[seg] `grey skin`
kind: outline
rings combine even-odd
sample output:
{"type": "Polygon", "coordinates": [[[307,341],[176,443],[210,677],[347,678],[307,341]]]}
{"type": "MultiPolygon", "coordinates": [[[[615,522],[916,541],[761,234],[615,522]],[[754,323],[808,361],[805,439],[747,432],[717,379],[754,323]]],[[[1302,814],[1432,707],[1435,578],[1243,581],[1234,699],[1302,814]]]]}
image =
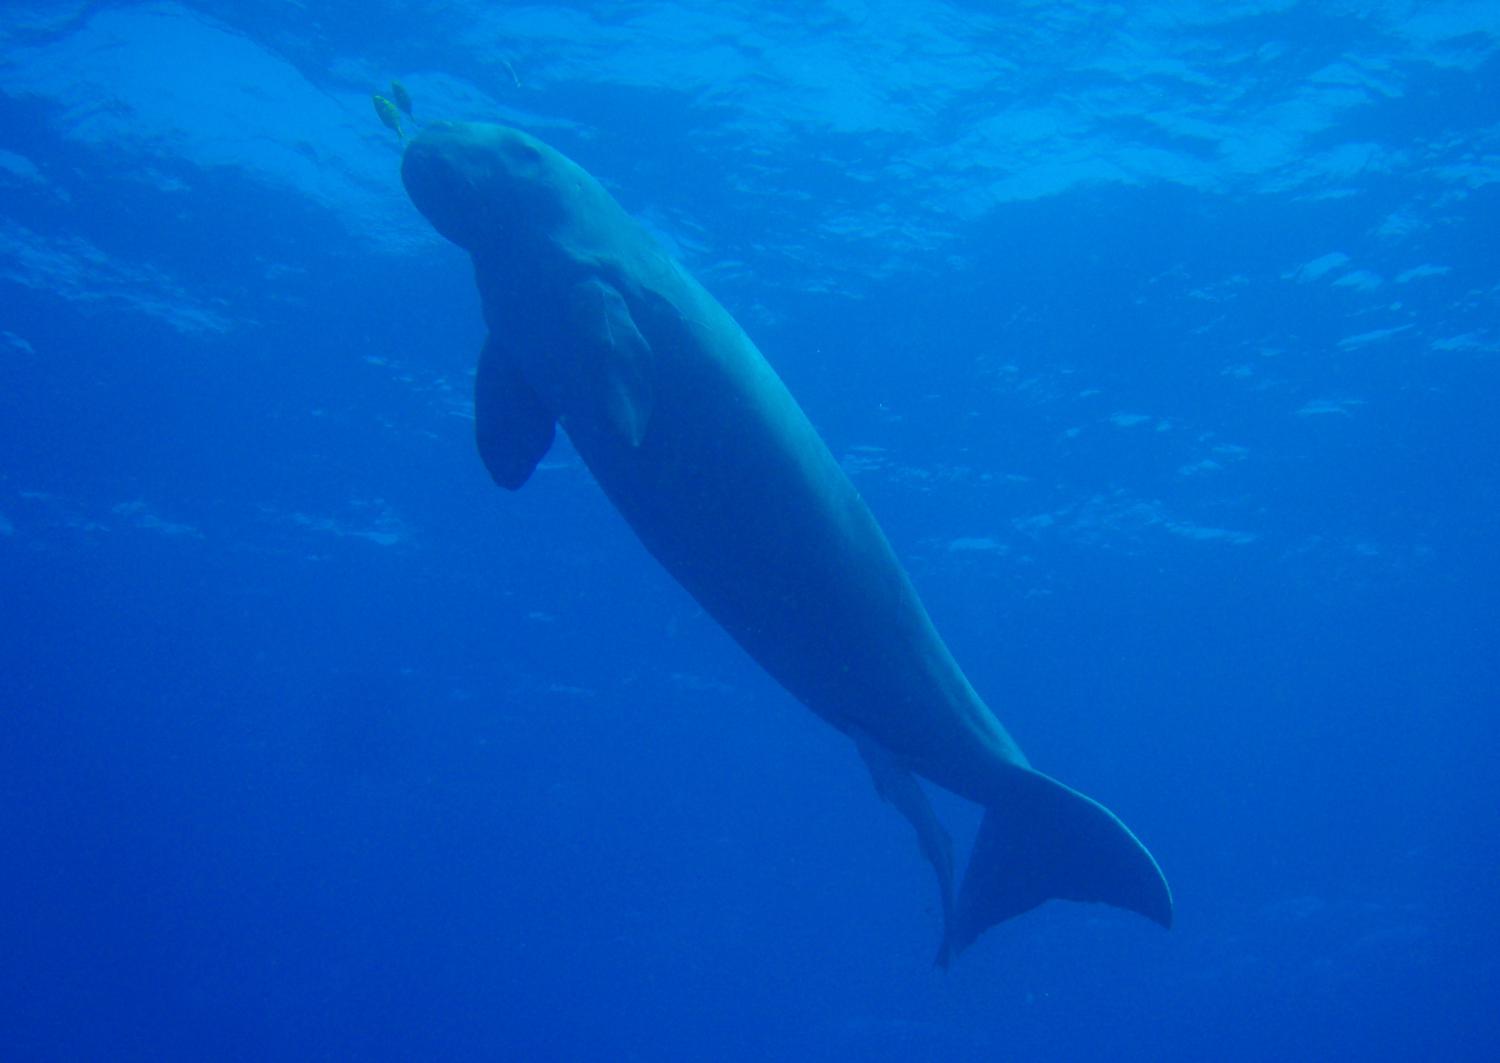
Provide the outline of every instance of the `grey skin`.
{"type": "Polygon", "coordinates": [[[946,923],[937,962],[945,964],[988,927],[1054,898],[1110,903],[1170,926],[1171,894],[1152,856],[1107,808],[1032,769],[1020,749],[969,683],[935,629],[881,528],[787,389],[735,320],[581,167],[526,133],[496,125],[434,123],[409,143],[401,171],[409,196],[438,231],[471,254],[489,335],[476,374],[475,434],[482,459],[496,482],[513,491],[526,481],[562,426],[599,485],[654,557],[759,664],[806,706],[856,742],[883,795],[908,819],[938,877],[946,923]],[[913,773],[986,808],[963,885],[954,897],[951,845],[913,773]]]}

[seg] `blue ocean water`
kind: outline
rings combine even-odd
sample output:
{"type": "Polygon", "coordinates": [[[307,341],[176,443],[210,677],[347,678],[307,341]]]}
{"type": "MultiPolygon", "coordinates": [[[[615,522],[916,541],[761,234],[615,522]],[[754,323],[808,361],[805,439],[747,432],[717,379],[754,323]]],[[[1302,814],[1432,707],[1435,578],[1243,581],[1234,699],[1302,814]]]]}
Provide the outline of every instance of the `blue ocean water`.
{"type": "MultiPolygon", "coordinates": [[[[1488,2],[956,3],[941,2],[444,4],[7,3],[0,25],[0,1051],[4,1059],[1494,1059],[1500,1052],[1497,749],[1500,483],[1500,7],[1488,2]],[[563,440],[519,493],[496,489],[473,451],[470,387],[483,329],[467,257],[433,233],[402,193],[399,143],[369,104],[396,77],[412,91],[416,117],[508,121],[554,144],[599,177],[735,314],[787,382],[880,519],[958,660],[1037,765],[1109,804],[1150,845],[1174,886],[1178,923],[1169,933],[1115,909],[1055,903],[990,931],[946,973],[930,966],[941,923],[930,871],[845,740],[782,693],[644,553],[563,440]]],[[[966,848],[978,810],[938,793],[939,812],[966,848]]]]}

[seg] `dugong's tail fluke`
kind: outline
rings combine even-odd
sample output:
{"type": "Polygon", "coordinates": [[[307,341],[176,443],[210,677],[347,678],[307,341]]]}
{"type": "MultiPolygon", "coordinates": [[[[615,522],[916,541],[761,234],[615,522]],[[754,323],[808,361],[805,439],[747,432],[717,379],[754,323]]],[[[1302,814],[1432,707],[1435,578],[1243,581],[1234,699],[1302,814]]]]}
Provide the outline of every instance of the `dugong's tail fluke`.
{"type": "Polygon", "coordinates": [[[1016,769],[1008,772],[1005,798],[987,808],[960,891],[947,954],[957,955],[987,928],[1029,910],[1050,899],[1099,902],[1134,911],[1168,928],[1172,922],[1172,897],[1164,877],[1152,855],[1114,814],[1093,800],[1035,771],[1016,769]]]}

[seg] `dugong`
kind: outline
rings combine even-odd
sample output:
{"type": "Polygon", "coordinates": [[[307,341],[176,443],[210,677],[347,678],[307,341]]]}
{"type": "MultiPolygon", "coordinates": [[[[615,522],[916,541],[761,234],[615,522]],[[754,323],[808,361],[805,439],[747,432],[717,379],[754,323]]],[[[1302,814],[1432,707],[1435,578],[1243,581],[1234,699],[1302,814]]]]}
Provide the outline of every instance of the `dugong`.
{"type": "Polygon", "coordinates": [[[407,145],[401,174],[410,199],[439,233],[471,254],[488,334],[475,375],[475,433],[480,456],[494,480],[511,491],[525,484],[562,426],[593,477],[651,554],[751,656],[793,696],[856,743],[882,794],[909,820],[937,874],[945,919],[937,963],[944,965],[989,927],[1053,898],[1109,903],[1170,926],[1173,900],[1152,855],[1110,810],[1035,769],[966,678],[932,622],[891,546],[859,494],[776,373],[734,319],[581,166],[524,132],[499,125],[432,123],[407,145]],[[962,885],[954,896],[951,846],[915,774],[986,809],[962,885]]]}

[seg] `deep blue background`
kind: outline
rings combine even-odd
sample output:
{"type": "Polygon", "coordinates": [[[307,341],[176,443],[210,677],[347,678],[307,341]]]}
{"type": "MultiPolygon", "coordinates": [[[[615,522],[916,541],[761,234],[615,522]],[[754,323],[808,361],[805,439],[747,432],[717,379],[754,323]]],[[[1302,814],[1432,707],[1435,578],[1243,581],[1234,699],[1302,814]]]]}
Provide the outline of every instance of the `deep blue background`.
{"type": "MultiPolygon", "coordinates": [[[[950,4],[333,6],[14,3],[0,17],[0,1051],[5,1058],[226,1058],[1493,1059],[1497,1051],[1497,749],[1500,276],[1500,21],[1484,4],[1368,5],[1357,15],[1314,4],[1021,5],[1001,15],[950,4]],[[947,974],[930,968],[939,923],[929,870],[844,741],[774,687],[641,551],[563,442],[521,493],[494,489],[472,450],[468,385],[483,332],[466,260],[427,230],[398,187],[398,145],[368,106],[392,75],[407,81],[423,114],[516,121],[577,158],[667,239],[754,335],[862,488],[960,661],[1037,765],[1111,805],[1155,851],[1174,885],[1180,921],[1169,934],[1115,911],[1056,904],[991,932],[947,974]]],[[[977,811],[942,795],[939,809],[966,846],[977,811]]]]}

